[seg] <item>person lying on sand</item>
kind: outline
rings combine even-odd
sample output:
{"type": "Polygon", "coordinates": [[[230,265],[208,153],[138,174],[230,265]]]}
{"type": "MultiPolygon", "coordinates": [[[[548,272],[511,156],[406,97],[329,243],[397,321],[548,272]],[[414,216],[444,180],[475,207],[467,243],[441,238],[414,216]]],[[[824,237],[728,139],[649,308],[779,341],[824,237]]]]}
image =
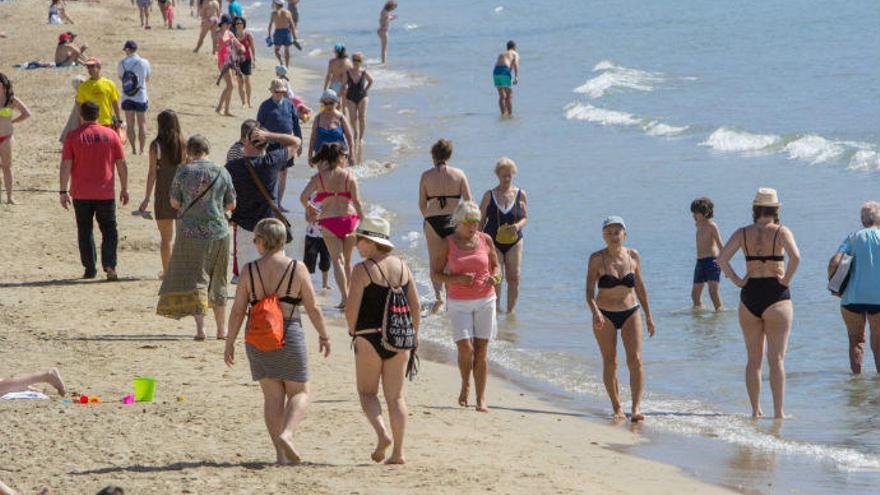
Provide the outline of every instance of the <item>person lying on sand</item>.
{"type": "Polygon", "coordinates": [[[54,387],[58,393],[62,397],[66,395],[66,388],[59,371],[55,367],[46,369],[44,372],[28,374],[5,379],[0,379],[0,396],[13,392],[21,392],[29,390],[31,386],[40,383],[47,383],[54,387]]]}

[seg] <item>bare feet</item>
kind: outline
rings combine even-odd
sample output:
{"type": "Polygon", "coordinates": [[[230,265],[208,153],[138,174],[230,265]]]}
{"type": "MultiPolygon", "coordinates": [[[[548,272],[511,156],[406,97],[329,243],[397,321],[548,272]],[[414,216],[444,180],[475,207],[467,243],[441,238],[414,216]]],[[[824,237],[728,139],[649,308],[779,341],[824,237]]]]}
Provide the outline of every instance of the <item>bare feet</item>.
{"type": "Polygon", "coordinates": [[[219,332],[216,337],[217,340],[225,340],[226,338],[226,334],[225,332],[221,334],[219,332]]]}
{"type": "Polygon", "coordinates": [[[278,437],[278,444],[283,450],[288,460],[294,464],[299,464],[302,460],[299,454],[293,446],[293,435],[289,432],[282,432],[278,437]]]}
{"type": "Polygon", "coordinates": [[[10,205],[15,205],[19,204],[18,202],[11,198],[7,198],[7,199],[6,203],[10,205]]]}
{"type": "Polygon", "coordinates": [[[55,367],[49,368],[47,372],[49,377],[48,381],[58,392],[61,397],[66,396],[66,388],[59,371],[55,367]]]}
{"type": "Polygon", "coordinates": [[[616,420],[624,420],[626,419],[626,415],[621,407],[617,407],[614,409],[613,418],[616,420]]]}
{"type": "Polygon", "coordinates": [[[485,399],[482,399],[478,398],[477,400],[477,404],[476,411],[478,412],[482,412],[487,413],[490,411],[486,403],[485,399]]]}
{"type": "Polygon", "coordinates": [[[460,394],[458,402],[461,407],[468,407],[469,389],[469,383],[462,383],[460,394]]]}
{"type": "Polygon", "coordinates": [[[763,413],[761,409],[759,408],[755,410],[753,410],[752,418],[754,419],[757,419],[763,417],[763,413]]]}
{"type": "Polygon", "coordinates": [[[433,305],[432,306],[430,312],[430,314],[435,314],[442,308],[443,304],[444,303],[442,299],[437,299],[433,305]]]}
{"type": "Polygon", "coordinates": [[[385,458],[385,453],[388,447],[392,446],[392,439],[386,436],[379,439],[376,448],[371,455],[371,459],[375,462],[382,462],[385,458]]]}
{"type": "Polygon", "coordinates": [[[195,341],[205,341],[207,337],[207,336],[204,332],[200,332],[199,334],[198,332],[194,338],[195,341]]]}
{"type": "Polygon", "coordinates": [[[641,421],[645,420],[645,416],[638,411],[634,410],[631,415],[630,417],[630,421],[634,423],[637,423],[641,421]]]}
{"type": "Polygon", "coordinates": [[[393,456],[388,459],[384,462],[384,464],[389,465],[401,465],[406,464],[405,458],[401,455],[402,456],[393,456]]]}
{"type": "Polygon", "coordinates": [[[334,305],[334,309],[340,310],[344,310],[345,308],[345,302],[343,301],[341,302],[335,306],[334,305]]]}

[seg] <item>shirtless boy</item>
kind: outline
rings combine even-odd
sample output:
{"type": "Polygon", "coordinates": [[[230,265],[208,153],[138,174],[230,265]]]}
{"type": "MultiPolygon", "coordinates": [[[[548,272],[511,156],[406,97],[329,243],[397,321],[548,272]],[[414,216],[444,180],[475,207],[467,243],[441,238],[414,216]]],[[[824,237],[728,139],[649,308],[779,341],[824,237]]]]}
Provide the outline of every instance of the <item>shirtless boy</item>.
{"type": "Polygon", "coordinates": [[[275,54],[280,64],[289,67],[289,46],[294,45],[300,48],[296,38],[295,24],[290,11],[284,7],[285,0],[273,0],[273,10],[268,27],[268,35],[272,37],[272,42],[275,54]],[[284,58],[282,61],[281,52],[282,46],[284,51],[284,58]],[[273,33],[273,25],[275,29],[273,33]]]}
{"type": "MultiPolygon", "coordinates": [[[[323,90],[332,89],[339,96],[341,103],[344,96],[342,89],[346,81],[346,75],[349,70],[353,68],[353,64],[346,53],[346,47],[341,43],[337,43],[334,48],[335,57],[329,61],[324,83],[323,90]]],[[[342,108],[346,108],[343,104],[342,108]]]]}
{"type": "Polygon", "coordinates": [[[512,85],[518,84],[519,57],[516,47],[516,43],[512,40],[507,42],[506,50],[498,55],[493,72],[494,83],[499,95],[499,107],[502,115],[512,115],[512,85]]]}
{"type": "Polygon", "coordinates": [[[59,35],[59,41],[55,53],[55,64],[59,67],[77,64],[84,64],[87,58],[84,53],[88,46],[84,44],[78,49],[72,45],[77,34],[70,32],[66,32],[59,35]]]}
{"type": "Polygon", "coordinates": [[[207,34],[210,32],[212,40],[212,54],[216,54],[217,48],[217,43],[218,29],[221,12],[220,4],[215,0],[211,0],[202,3],[199,13],[201,18],[201,29],[196,47],[193,53],[197,53],[200,49],[207,34]]]}
{"type": "Polygon", "coordinates": [[[694,308],[702,308],[701,295],[704,284],[709,283],[709,293],[716,311],[721,311],[723,307],[719,292],[719,284],[721,271],[716,259],[723,245],[719,229],[712,219],[714,215],[714,206],[711,200],[705,197],[700,197],[693,201],[690,208],[696,224],[696,239],[697,259],[693,279],[692,298],[694,308]]]}

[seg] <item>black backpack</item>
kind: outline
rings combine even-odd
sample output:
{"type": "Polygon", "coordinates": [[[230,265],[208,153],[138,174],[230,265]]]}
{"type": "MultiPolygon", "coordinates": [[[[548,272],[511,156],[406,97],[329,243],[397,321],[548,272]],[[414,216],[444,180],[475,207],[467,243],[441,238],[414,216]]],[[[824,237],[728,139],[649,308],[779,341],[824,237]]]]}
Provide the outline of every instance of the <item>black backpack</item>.
{"type": "Polygon", "coordinates": [[[403,288],[405,270],[401,261],[401,282],[396,286],[392,286],[379,265],[374,261],[372,261],[388,285],[388,293],[386,297],[381,329],[382,343],[385,348],[391,351],[403,351],[415,349],[417,345],[416,336],[406,293],[403,288]]]}
{"type": "Polygon", "coordinates": [[[128,69],[123,65],[124,72],[121,77],[123,93],[127,96],[133,97],[139,93],[141,89],[139,78],[133,71],[128,69]]]}

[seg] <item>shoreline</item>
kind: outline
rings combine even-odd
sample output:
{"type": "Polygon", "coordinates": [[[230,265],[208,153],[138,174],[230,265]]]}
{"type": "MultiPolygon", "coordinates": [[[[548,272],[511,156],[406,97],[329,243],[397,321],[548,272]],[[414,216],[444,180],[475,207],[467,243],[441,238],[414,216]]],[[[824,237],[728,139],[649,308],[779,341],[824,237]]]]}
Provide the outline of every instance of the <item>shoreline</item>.
{"type": "MultiPolygon", "coordinates": [[[[128,156],[131,204],[118,206],[120,283],[80,282],[73,216],[58,206],[55,191],[60,146],[56,143],[74,95],[67,80],[85,69],[23,71],[8,67],[18,61],[9,55],[31,51],[26,33],[46,40],[72,27],[105,63],[103,74],[114,79],[123,41],[136,38],[155,73],[149,89],[152,107],[147,117],[148,140],[154,136],[155,116],[163,107],[177,110],[186,134],[203,133],[212,143],[212,156],[219,158],[238,136],[239,123],[257,110],[241,110],[233,93],[233,120],[212,112],[220,89],[214,85],[214,57],[191,53],[198,27],[184,6],[177,7],[177,19],[187,30],[137,29],[137,10],[124,0],[106,0],[100,4],[78,2],[68,7],[75,26],[45,26],[44,6],[21,2],[0,5],[9,18],[0,63],[34,116],[16,127],[13,157],[18,206],[0,206],[0,220],[8,231],[1,247],[8,255],[0,263],[5,280],[0,286],[0,344],[4,349],[3,376],[58,366],[71,391],[101,396],[103,404],[83,406],[52,400],[2,403],[0,417],[11,437],[3,443],[0,479],[26,494],[47,486],[59,493],[88,493],[113,482],[133,492],[247,493],[256,486],[314,493],[407,493],[424,486],[432,493],[479,493],[490,487],[499,492],[725,493],[729,491],[688,478],[678,468],[616,452],[610,447],[638,443],[637,434],[593,421],[540,400],[493,375],[489,396],[493,412],[486,415],[454,406],[459,382],[454,366],[424,360],[419,378],[407,386],[409,416],[406,467],[373,466],[368,457],[374,439],[357,403],[352,360],[341,316],[329,309],[326,313],[334,353],[326,360],[317,356],[317,337],[306,324],[312,374],[312,405],[296,437],[307,463],[298,469],[269,466],[273,453],[262,422],[260,388],[250,380],[241,344],[235,368],[229,369],[222,363],[222,343],[192,343],[192,320],[172,321],[154,315],[159,266],[158,237],[154,224],[129,215],[142,197],[146,168],[146,155],[128,156]],[[130,388],[130,379],[143,373],[159,379],[157,403],[128,406],[116,403],[130,388]],[[108,34],[110,17],[116,20],[113,34],[108,34]]],[[[252,78],[254,104],[264,99],[275,59],[261,58],[252,78]]],[[[293,66],[292,79],[300,93],[321,76],[293,66]]]]}

